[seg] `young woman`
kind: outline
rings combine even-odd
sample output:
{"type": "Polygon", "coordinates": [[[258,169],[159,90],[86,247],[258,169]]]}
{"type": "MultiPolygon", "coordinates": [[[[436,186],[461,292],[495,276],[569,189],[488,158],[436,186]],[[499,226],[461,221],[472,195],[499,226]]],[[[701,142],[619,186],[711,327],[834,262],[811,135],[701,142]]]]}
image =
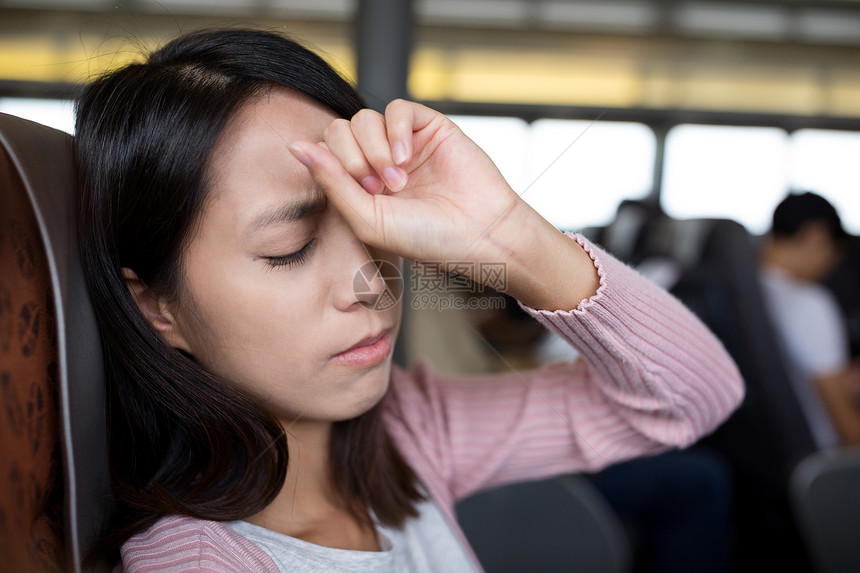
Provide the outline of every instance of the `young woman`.
{"type": "Polygon", "coordinates": [[[395,100],[382,115],[364,108],[355,91],[315,55],[283,37],[255,30],[202,31],[175,40],[142,62],[111,73],[86,87],[77,105],[76,147],[79,171],[81,250],[102,333],[109,383],[108,413],[112,484],[119,509],[108,526],[103,549],[120,550],[127,571],[472,571],[480,568],[454,520],[453,503],[477,490],[513,481],[604,467],[616,461],[689,444],[716,427],[738,403],[744,391],[738,372],[718,341],[682,305],[579,236],[561,234],[512,192],[491,161],[445,117],[418,104],[395,100]],[[400,305],[375,305],[387,288],[380,272],[365,293],[353,288],[357,271],[372,261],[398,262],[400,256],[416,261],[504,263],[507,289],[531,314],[579,348],[585,360],[551,365],[539,371],[468,377],[440,376],[425,362],[405,372],[392,365],[391,352],[400,322],[400,305]]]}

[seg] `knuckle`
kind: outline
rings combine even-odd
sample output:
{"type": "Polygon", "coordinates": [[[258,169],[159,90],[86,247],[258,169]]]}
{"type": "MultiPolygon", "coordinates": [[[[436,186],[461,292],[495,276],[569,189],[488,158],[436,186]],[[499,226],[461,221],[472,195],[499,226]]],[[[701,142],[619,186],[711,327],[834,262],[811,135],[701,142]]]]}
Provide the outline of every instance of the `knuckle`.
{"type": "Polygon", "coordinates": [[[366,123],[373,120],[378,114],[373,110],[369,108],[363,108],[353,115],[352,121],[358,123],[366,123]]]}
{"type": "Polygon", "coordinates": [[[331,138],[335,138],[341,136],[345,131],[349,129],[349,121],[338,117],[324,129],[324,138],[327,140],[331,138]]]}
{"type": "Polygon", "coordinates": [[[386,113],[393,112],[401,109],[408,106],[408,102],[401,98],[396,98],[388,103],[386,107],[386,113]]]}
{"type": "Polygon", "coordinates": [[[390,152],[387,148],[381,147],[376,147],[367,150],[367,155],[368,161],[376,167],[381,170],[391,162],[390,152]]]}
{"type": "Polygon", "coordinates": [[[353,174],[361,174],[367,171],[366,162],[359,158],[352,157],[347,159],[343,162],[344,168],[348,173],[353,174]]]}

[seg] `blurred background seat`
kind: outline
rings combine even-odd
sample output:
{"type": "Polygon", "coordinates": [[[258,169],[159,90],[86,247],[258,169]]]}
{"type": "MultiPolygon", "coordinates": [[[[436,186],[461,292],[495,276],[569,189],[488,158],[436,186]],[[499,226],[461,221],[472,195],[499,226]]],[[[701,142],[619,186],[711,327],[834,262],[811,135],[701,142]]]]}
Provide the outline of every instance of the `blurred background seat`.
{"type": "Polygon", "coordinates": [[[622,527],[615,516],[589,482],[580,476],[568,475],[546,480],[513,484],[478,493],[460,502],[456,508],[458,520],[482,565],[488,573],[587,571],[591,573],[622,573],[630,570],[630,550],[622,527]]]}
{"type": "Polygon", "coordinates": [[[857,571],[860,560],[860,544],[857,539],[860,528],[860,449],[820,452],[808,457],[801,462],[793,473],[791,483],[791,492],[793,507],[797,514],[805,541],[813,558],[816,571],[820,573],[847,573],[857,571]]]}
{"type": "Polygon", "coordinates": [[[791,470],[801,458],[815,450],[812,435],[785,368],[777,336],[767,313],[759,280],[757,251],[747,231],[739,224],[729,220],[705,219],[665,223],[668,228],[694,227],[694,231],[686,235],[699,238],[698,249],[677,239],[673,243],[687,249],[691,256],[683,262],[684,272],[672,291],[703,320],[722,341],[738,365],[746,382],[747,394],[742,405],[729,420],[703,442],[723,453],[733,469],[735,482],[735,525],[738,537],[738,564],[735,570],[746,571],[758,570],[762,567],[797,568],[808,559],[797,541],[796,527],[788,506],[788,481],[791,470]]]}
{"type": "Polygon", "coordinates": [[[826,286],[833,292],[843,311],[847,325],[852,356],[860,356],[860,238],[850,235],[846,240],[845,255],[826,281],[826,286]]]}
{"type": "MultiPolygon", "coordinates": [[[[0,552],[3,571],[79,571],[82,556],[95,539],[106,510],[107,482],[103,379],[99,336],[81,274],[74,229],[74,172],[72,158],[72,139],[68,134],[16,117],[0,114],[0,192],[3,198],[0,219],[0,386],[4,403],[0,419],[0,552]]],[[[107,565],[99,563],[94,569],[103,570],[107,565]]]]}

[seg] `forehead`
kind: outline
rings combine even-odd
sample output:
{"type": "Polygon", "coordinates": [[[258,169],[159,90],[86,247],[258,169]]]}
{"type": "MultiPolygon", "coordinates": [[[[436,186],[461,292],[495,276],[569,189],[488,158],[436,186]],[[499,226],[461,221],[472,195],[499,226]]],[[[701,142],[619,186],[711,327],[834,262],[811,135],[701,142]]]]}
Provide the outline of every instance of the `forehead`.
{"type": "Polygon", "coordinates": [[[279,134],[286,138],[308,138],[319,137],[324,129],[336,116],[332,110],[304,94],[287,88],[275,86],[264,90],[242,105],[230,122],[222,137],[228,139],[242,139],[254,136],[261,125],[276,129],[279,134]]]}
{"type": "Polygon", "coordinates": [[[287,145],[298,140],[313,142],[322,141],[324,130],[337,116],[328,108],[303,95],[280,87],[265,92],[246,103],[231,120],[214,149],[209,164],[210,191],[208,201],[210,207],[228,209],[239,217],[261,208],[314,195],[317,191],[308,170],[293,157],[287,145]]]}

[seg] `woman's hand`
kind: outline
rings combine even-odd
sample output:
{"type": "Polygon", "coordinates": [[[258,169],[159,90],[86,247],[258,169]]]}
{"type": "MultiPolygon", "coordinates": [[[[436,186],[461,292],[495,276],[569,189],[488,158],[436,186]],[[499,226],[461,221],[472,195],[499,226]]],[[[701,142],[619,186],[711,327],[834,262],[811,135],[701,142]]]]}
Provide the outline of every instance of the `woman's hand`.
{"type": "Polygon", "coordinates": [[[366,108],[349,120],[337,119],[325,131],[323,143],[293,142],[290,150],[305,165],[362,242],[412,260],[451,263],[501,263],[506,266],[507,293],[536,308],[573,309],[579,301],[594,294],[597,288],[597,274],[589,257],[576,243],[565,237],[515,194],[487,155],[442,114],[416,103],[396,99],[387,106],[384,116],[366,108]]]}
{"type": "Polygon", "coordinates": [[[417,103],[395,100],[387,108],[384,116],[372,110],[362,110],[350,120],[337,119],[325,130],[324,145],[312,145],[306,142],[293,142],[294,153],[308,167],[331,201],[363,242],[413,260],[442,261],[484,260],[495,256],[488,240],[488,232],[500,218],[506,217],[521,200],[506,182],[490,159],[445,116],[417,103]]]}

